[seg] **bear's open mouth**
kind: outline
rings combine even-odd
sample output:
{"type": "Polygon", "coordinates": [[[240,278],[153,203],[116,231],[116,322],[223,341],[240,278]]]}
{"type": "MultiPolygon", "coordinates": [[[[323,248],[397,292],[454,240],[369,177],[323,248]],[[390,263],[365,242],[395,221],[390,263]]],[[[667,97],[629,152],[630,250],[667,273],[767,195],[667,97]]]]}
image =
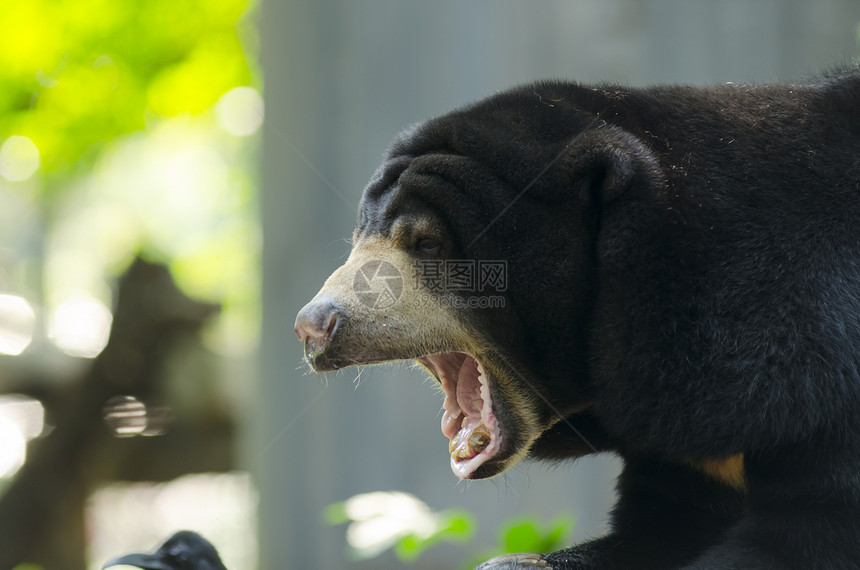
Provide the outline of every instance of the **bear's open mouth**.
{"type": "Polygon", "coordinates": [[[441,427],[444,435],[448,438],[452,472],[462,479],[471,479],[478,468],[496,455],[501,446],[501,431],[494,413],[490,391],[490,375],[481,362],[466,353],[455,353],[432,354],[415,359],[431,372],[440,383],[445,394],[441,427]]]}

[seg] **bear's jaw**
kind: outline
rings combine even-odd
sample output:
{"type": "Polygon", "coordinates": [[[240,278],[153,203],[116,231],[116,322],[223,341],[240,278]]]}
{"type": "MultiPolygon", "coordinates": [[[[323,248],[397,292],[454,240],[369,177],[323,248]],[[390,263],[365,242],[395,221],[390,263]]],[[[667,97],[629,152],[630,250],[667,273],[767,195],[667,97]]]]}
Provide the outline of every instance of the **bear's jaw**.
{"type": "Polygon", "coordinates": [[[490,375],[480,361],[469,354],[454,352],[428,355],[418,358],[417,362],[429,370],[440,383],[445,395],[441,425],[442,432],[449,440],[449,451],[451,455],[451,468],[455,475],[462,479],[473,479],[479,467],[495,457],[501,446],[502,437],[499,423],[495,417],[490,389],[490,375]]]}

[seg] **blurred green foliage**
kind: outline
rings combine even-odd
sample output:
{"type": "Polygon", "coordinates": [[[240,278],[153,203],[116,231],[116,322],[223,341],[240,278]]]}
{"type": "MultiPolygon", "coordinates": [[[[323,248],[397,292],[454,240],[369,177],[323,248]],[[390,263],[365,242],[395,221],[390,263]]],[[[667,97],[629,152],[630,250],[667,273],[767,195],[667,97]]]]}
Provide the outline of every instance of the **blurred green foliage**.
{"type": "Polygon", "coordinates": [[[255,133],[261,121],[260,74],[256,64],[258,37],[252,16],[254,0],[0,0],[0,176],[0,236],[0,290],[12,291],[37,301],[49,314],[68,299],[83,294],[111,306],[110,281],[138,254],[169,264],[180,286],[190,295],[224,305],[216,348],[246,352],[254,343],[259,315],[257,257],[260,241],[256,212],[255,133]],[[37,170],[19,177],[2,170],[4,158],[31,164],[35,151],[37,170]],[[3,156],[3,144],[16,142],[17,146],[3,156]]]}
{"type": "Polygon", "coordinates": [[[414,533],[406,535],[396,542],[394,551],[398,558],[404,561],[411,561],[417,559],[424,550],[435,544],[444,542],[455,543],[463,543],[469,541],[473,536],[476,526],[474,518],[471,514],[463,510],[454,509],[445,511],[442,515],[440,528],[428,537],[423,537],[414,533]]]}
{"type": "Polygon", "coordinates": [[[493,554],[495,556],[502,554],[523,552],[546,553],[555,551],[569,545],[568,543],[573,530],[574,518],[566,516],[559,516],[547,525],[543,525],[538,519],[531,517],[520,518],[509,521],[500,529],[501,539],[501,551],[493,554]]]}
{"type": "MultiPolygon", "coordinates": [[[[150,120],[187,113],[201,113],[232,87],[250,83],[255,75],[242,43],[255,42],[251,24],[240,22],[249,0],[4,0],[0,9],[0,136],[20,135],[29,137],[41,151],[43,172],[57,182],[91,167],[99,152],[117,136],[143,129],[150,120]]],[[[62,184],[48,183],[46,190],[62,190],[62,184]]]]}
{"type": "Polygon", "coordinates": [[[559,550],[569,545],[575,521],[571,516],[560,515],[546,525],[537,517],[519,517],[500,523],[498,530],[498,543],[492,548],[475,547],[472,543],[477,527],[476,516],[462,509],[432,510],[424,502],[409,494],[398,492],[379,492],[358,495],[329,506],[323,512],[323,519],[330,525],[349,524],[347,539],[352,557],[360,559],[374,558],[390,548],[401,561],[410,562],[416,559],[429,547],[445,543],[459,545],[472,554],[466,556],[471,559],[464,568],[470,569],[491,558],[505,554],[520,553],[546,553],[559,550]]]}

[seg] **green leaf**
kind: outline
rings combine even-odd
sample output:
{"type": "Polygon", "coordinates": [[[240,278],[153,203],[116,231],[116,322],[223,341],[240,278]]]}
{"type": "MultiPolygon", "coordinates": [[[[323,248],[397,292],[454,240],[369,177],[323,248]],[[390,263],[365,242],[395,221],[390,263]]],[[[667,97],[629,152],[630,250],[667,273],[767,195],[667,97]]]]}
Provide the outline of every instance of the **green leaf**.
{"type": "Polygon", "coordinates": [[[399,540],[394,547],[394,553],[399,559],[405,562],[410,562],[418,558],[423,551],[434,541],[436,535],[423,540],[415,535],[408,535],[399,540]]]}
{"type": "Polygon", "coordinates": [[[504,536],[503,541],[505,552],[509,553],[524,552],[532,552],[539,548],[543,545],[536,527],[537,523],[534,519],[518,520],[509,525],[504,532],[504,536]]]}
{"type": "Polygon", "coordinates": [[[460,509],[453,509],[442,512],[444,529],[439,534],[444,535],[447,540],[461,542],[471,539],[477,526],[473,515],[467,511],[460,509]]]}
{"type": "Polygon", "coordinates": [[[471,539],[476,525],[473,516],[465,510],[455,509],[439,513],[442,518],[439,531],[427,537],[419,537],[415,535],[409,535],[402,538],[394,547],[394,552],[399,559],[406,562],[410,562],[418,558],[423,551],[436,543],[445,542],[461,543],[471,539]]]}
{"type": "Polygon", "coordinates": [[[541,545],[538,551],[542,553],[555,551],[568,546],[572,536],[572,532],[575,524],[575,520],[572,516],[561,515],[552,521],[549,531],[543,536],[541,545]]]}
{"type": "Polygon", "coordinates": [[[571,539],[572,530],[575,522],[575,518],[565,515],[561,515],[552,521],[547,529],[543,529],[541,523],[535,518],[520,518],[512,520],[502,528],[502,551],[498,554],[524,552],[533,552],[540,553],[551,552],[567,546],[571,539]]]}

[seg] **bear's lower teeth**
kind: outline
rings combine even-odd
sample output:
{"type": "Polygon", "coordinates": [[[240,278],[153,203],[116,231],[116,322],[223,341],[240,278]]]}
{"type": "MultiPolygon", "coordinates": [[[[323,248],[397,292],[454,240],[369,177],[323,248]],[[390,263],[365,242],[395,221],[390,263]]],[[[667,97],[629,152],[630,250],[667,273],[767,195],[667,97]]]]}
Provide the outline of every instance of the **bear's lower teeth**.
{"type": "MultiPolygon", "coordinates": [[[[491,438],[488,428],[482,422],[470,432],[464,429],[457,433],[449,442],[449,453],[455,461],[462,461],[476,456],[489,445],[491,438]]],[[[463,424],[467,423],[464,418],[463,424]]]]}
{"type": "Polygon", "coordinates": [[[489,434],[481,431],[477,430],[471,434],[468,441],[469,447],[478,452],[482,451],[489,443],[489,434]]]}

